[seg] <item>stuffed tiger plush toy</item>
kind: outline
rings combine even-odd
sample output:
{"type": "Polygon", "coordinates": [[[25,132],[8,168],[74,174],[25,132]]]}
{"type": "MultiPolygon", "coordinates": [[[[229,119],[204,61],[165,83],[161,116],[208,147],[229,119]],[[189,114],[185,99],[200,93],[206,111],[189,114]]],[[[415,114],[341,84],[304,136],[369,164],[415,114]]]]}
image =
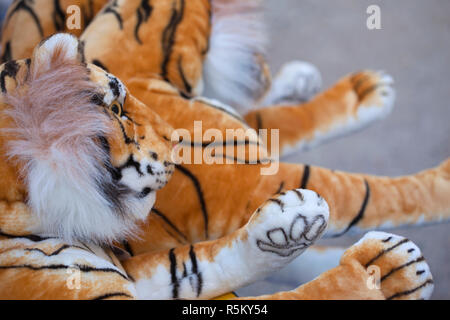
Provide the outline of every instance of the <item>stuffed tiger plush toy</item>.
{"type": "MultiPolygon", "coordinates": [[[[271,138],[264,144],[255,129],[278,129],[281,154],[305,149],[340,134],[360,128],[390,112],[395,97],[390,76],[368,70],[343,77],[336,85],[315,97],[319,81],[314,69],[303,64],[288,64],[270,86],[270,74],[264,59],[264,40],[260,1],[221,0],[88,0],[71,1],[17,0],[11,5],[3,25],[0,77],[1,94],[0,180],[0,299],[211,299],[261,279],[291,262],[322,236],[339,236],[352,229],[365,229],[448,220],[450,213],[450,161],[411,176],[391,178],[341,172],[305,165],[273,161],[271,138]],[[201,121],[203,130],[214,129],[225,137],[227,129],[254,130],[246,139],[231,138],[232,149],[244,146],[245,152],[232,157],[232,163],[174,163],[173,150],[205,151],[211,143],[222,147],[231,141],[196,137],[194,121],[201,121]],[[81,10],[81,30],[66,30],[67,9],[74,4],[81,10]],[[173,142],[173,135],[183,128],[189,135],[173,142]],[[276,164],[277,171],[265,176],[260,171],[276,164]],[[300,73],[308,72],[310,81],[298,84],[300,73]]],[[[429,299],[433,286],[431,272],[418,247],[406,238],[380,232],[369,232],[343,254],[338,265],[294,290],[252,298],[263,299],[429,299]],[[371,267],[377,267],[381,276],[377,285],[371,286],[371,267]]],[[[215,157],[230,157],[217,151],[215,157]]]]}

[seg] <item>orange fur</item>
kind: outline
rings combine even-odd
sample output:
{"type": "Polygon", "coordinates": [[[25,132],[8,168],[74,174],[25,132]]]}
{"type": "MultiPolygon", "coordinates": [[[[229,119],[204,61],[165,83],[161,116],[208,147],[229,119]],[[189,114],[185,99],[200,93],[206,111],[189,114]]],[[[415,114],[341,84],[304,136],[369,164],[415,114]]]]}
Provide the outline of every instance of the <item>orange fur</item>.
{"type": "MultiPolygon", "coordinates": [[[[344,233],[352,227],[373,228],[388,222],[397,225],[416,223],[424,216],[426,221],[439,221],[450,217],[448,194],[450,186],[450,168],[448,160],[440,166],[415,175],[395,179],[330,171],[326,169],[281,163],[278,173],[272,176],[260,176],[261,164],[196,165],[184,164],[177,166],[170,182],[158,192],[156,205],[146,221],[141,223],[142,232],[139,239],[131,239],[124,248],[132,251],[133,257],[122,262],[125,270],[136,279],[151,277],[157,268],[170,268],[170,249],[176,247],[175,252],[179,261],[188,262],[191,249],[196,251],[200,262],[213,263],[222,250],[233,246],[233,241],[250,241],[245,229],[250,218],[260,205],[280,191],[306,187],[318,192],[330,205],[330,235],[344,233]]],[[[84,55],[88,62],[98,64],[122,79],[136,99],[129,95],[124,106],[137,123],[146,125],[145,129],[122,120],[125,135],[142,137],[144,147],[155,151],[161,161],[171,161],[169,156],[171,127],[187,129],[193,135],[193,120],[202,120],[204,129],[217,128],[223,132],[227,129],[270,128],[281,130],[281,145],[291,145],[311,138],[315,131],[327,131],[335,125],[354,116],[366,98],[375,105],[380,105],[379,92],[368,90],[378,83],[379,77],[373,73],[362,73],[342,79],[337,85],[307,104],[283,107],[277,106],[250,113],[244,120],[226,113],[203,101],[187,99],[201,79],[203,59],[208,47],[210,6],[208,1],[153,1],[150,19],[138,27],[135,35],[139,14],[143,14],[139,0],[118,1],[117,7],[110,1],[109,6],[120,14],[121,21],[110,11],[101,11],[81,36],[85,46],[84,55]]],[[[349,253],[338,268],[329,271],[310,283],[291,292],[260,297],[267,299],[384,299],[410,285],[411,276],[402,274],[386,286],[388,291],[368,291],[366,285],[368,275],[363,263],[372,258],[382,247],[378,241],[374,246],[370,241],[362,246],[361,255],[349,253]]],[[[106,275],[97,287],[93,282],[86,286],[92,291],[78,295],[66,295],[60,274],[41,271],[39,275],[53,283],[46,298],[55,298],[60,291],[62,297],[87,298],[130,285],[129,281],[113,280],[106,275]]],[[[0,185],[0,195],[8,208],[10,201],[24,201],[27,191],[18,177],[16,166],[8,164],[1,153],[0,170],[10,188],[0,185]]],[[[132,153],[142,160],[137,146],[125,143],[117,123],[113,136],[109,139],[113,166],[121,166],[132,153]]],[[[41,39],[35,34],[33,40],[8,31],[2,41],[11,41],[13,59],[28,55],[30,44],[36,45],[41,39]]],[[[14,206],[4,210],[0,229],[23,235],[28,226],[19,225],[16,230],[9,224],[17,218],[19,208],[14,206]]],[[[9,278],[25,288],[33,272],[20,270],[0,272],[0,282],[9,278]]],[[[106,86],[104,72],[88,64],[91,82],[106,86]]],[[[378,264],[387,270],[405,261],[406,256],[396,255],[391,259],[381,259],[378,264]]],[[[29,18],[19,14],[4,26],[8,30],[24,20],[30,22],[29,18]]],[[[26,294],[18,289],[10,297],[44,297],[35,292],[26,294]]],[[[6,77],[6,91],[15,90],[15,77],[6,77]]],[[[44,17],[48,8],[40,2],[37,7],[44,17]]],[[[18,62],[21,69],[26,66],[26,62],[18,62]]],[[[133,297],[134,293],[127,292],[124,297],[133,297]]],[[[217,294],[222,293],[223,288],[216,288],[217,294]]],[[[53,28],[46,28],[46,32],[53,33],[53,28]]],[[[4,147],[4,141],[0,139],[0,147],[4,147]]],[[[9,126],[4,121],[2,127],[9,126]]]]}

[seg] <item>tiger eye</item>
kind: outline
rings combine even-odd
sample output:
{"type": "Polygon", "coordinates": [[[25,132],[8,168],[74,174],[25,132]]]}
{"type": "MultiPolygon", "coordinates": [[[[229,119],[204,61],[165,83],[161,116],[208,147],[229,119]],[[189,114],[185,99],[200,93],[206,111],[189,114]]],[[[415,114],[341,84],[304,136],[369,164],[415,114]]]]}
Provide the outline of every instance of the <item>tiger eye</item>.
{"type": "Polygon", "coordinates": [[[115,102],[110,106],[110,110],[119,116],[123,115],[122,114],[122,109],[121,105],[117,102],[115,102]]]}

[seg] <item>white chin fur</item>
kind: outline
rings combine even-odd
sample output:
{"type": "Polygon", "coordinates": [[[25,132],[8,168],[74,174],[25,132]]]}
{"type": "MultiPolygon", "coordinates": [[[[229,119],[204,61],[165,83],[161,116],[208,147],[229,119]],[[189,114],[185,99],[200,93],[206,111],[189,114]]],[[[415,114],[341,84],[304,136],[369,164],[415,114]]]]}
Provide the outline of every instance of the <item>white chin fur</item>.
{"type": "Polygon", "coordinates": [[[33,161],[28,171],[29,203],[38,217],[39,224],[33,231],[42,234],[47,234],[59,237],[70,243],[79,240],[96,243],[108,243],[122,239],[126,237],[135,236],[136,228],[136,222],[145,218],[151,209],[155,201],[155,192],[151,192],[143,199],[138,199],[130,195],[124,206],[126,214],[116,211],[94,185],[75,180],[67,174],[45,162],[33,161]]]}

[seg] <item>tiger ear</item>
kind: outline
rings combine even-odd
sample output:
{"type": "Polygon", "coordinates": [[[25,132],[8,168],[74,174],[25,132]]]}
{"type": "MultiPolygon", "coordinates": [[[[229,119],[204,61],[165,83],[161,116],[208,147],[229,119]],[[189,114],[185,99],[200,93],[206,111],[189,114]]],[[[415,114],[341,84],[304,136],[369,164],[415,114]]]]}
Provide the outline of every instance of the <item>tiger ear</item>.
{"type": "Polygon", "coordinates": [[[31,69],[34,75],[51,70],[53,68],[62,64],[69,63],[82,63],[83,61],[82,47],[79,40],[71,34],[59,33],[43,40],[34,50],[31,62],[31,69]]]}

